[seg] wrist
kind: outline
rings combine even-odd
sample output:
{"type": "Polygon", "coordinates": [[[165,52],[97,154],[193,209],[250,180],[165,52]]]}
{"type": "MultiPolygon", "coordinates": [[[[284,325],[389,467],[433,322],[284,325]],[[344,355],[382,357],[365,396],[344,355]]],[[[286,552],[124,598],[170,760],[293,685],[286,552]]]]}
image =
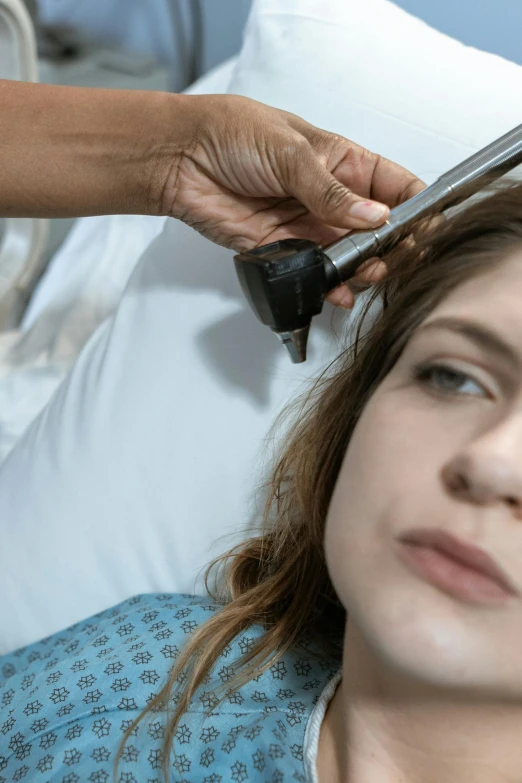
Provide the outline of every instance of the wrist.
{"type": "Polygon", "coordinates": [[[199,96],[169,93],[154,93],[152,97],[150,109],[155,112],[155,119],[142,152],[144,167],[142,173],[145,177],[143,190],[146,200],[146,214],[162,216],[172,215],[172,207],[175,201],[178,182],[178,173],[183,157],[192,151],[196,142],[200,104],[199,96]]]}

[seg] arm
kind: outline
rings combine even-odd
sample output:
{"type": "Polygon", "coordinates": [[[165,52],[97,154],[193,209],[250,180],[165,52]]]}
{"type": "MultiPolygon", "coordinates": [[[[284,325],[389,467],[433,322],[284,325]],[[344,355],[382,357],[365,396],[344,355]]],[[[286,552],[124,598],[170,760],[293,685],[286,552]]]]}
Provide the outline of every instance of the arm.
{"type": "MultiPolygon", "coordinates": [[[[381,225],[389,216],[389,208],[415,195],[426,185],[402,167],[342,137],[313,126],[300,117],[236,95],[182,95],[157,92],[108,90],[44,85],[0,80],[0,216],[58,217],[124,213],[166,215],[183,220],[215,242],[240,251],[288,237],[306,238],[326,246],[350,230],[381,225]]],[[[385,274],[384,263],[367,264],[356,277],[359,282],[374,283],[385,274]]],[[[352,307],[354,299],[348,286],[342,285],[327,297],[332,303],[352,307]]]]}
{"type": "Polygon", "coordinates": [[[154,214],[161,199],[161,186],[165,172],[156,166],[159,150],[165,156],[168,147],[171,159],[176,159],[184,140],[183,104],[185,96],[158,92],[128,91],[65,87],[0,80],[0,216],[58,217],[124,213],[154,214]],[[173,134],[173,117],[176,130],[173,134]]]}

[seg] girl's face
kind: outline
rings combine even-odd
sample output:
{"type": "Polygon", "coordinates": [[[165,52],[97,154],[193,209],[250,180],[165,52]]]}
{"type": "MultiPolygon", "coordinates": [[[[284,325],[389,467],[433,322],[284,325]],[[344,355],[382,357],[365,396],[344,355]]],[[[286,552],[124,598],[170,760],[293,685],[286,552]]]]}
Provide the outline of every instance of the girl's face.
{"type": "Polygon", "coordinates": [[[412,336],[401,357],[367,404],[349,443],[330,506],[326,528],[326,559],[333,583],[353,625],[368,647],[386,667],[424,682],[428,686],[457,688],[492,698],[522,700],[522,252],[517,252],[502,264],[460,286],[428,316],[412,336]],[[487,551],[507,575],[516,592],[497,604],[468,600],[432,583],[402,558],[408,548],[398,538],[413,528],[444,530],[487,551]]]}

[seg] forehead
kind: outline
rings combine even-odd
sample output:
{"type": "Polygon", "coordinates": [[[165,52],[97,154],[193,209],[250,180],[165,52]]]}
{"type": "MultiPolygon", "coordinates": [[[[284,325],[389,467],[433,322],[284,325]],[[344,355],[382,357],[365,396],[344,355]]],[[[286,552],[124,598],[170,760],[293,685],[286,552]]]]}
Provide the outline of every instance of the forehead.
{"type": "Polygon", "coordinates": [[[429,315],[424,322],[424,325],[441,316],[467,318],[487,324],[500,330],[509,330],[513,336],[518,335],[522,340],[522,249],[511,254],[501,262],[492,262],[490,269],[456,287],[429,315]]]}

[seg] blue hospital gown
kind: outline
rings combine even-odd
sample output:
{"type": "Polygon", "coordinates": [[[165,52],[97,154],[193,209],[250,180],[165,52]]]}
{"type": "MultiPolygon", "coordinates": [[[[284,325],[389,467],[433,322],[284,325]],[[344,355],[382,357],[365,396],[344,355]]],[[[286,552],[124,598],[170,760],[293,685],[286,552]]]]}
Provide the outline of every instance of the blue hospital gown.
{"type": "MultiPolygon", "coordinates": [[[[48,638],[0,657],[0,783],[20,781],[50,783],[112,783],[112,763],[124,731],[158,691],[189,635],[221,607],[209,598],[168,594],[145,594],[136,596],[48,638]]],[[[194,694],[189,711],[180,719],[170,760],[171,780],[192,783],[287,783],[307,780],[303,758],[304,734],[309,717],[323,690],[339,671],[340,660],[309,657],[301,652],[289,653],[237,692],[228,692],[226,699],[216,709],[212,682],[226,683],[232,677],[235,661],[250,647],[263,630],[254,625],[238,636],[217,661],[212,677],[194,694]]],[[[160,783],[164,713],[160,710],[148,715],[126,742],[118,773],[117,783],[160,783]]]]}

